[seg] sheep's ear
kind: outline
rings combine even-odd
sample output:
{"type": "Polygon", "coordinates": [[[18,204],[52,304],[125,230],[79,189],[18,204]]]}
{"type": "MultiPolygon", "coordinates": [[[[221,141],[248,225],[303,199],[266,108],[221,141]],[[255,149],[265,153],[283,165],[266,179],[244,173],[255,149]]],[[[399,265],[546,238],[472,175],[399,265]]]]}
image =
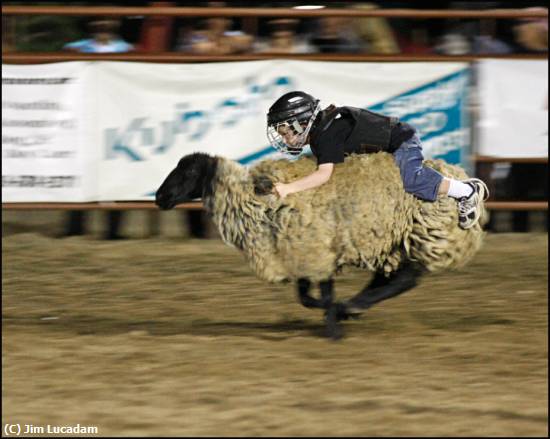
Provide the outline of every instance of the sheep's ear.
{"type": "Polygon", "coordinates": [[[254,176],[253,179],[254,190],[255,194],[260,196],[265,195],[272,193],[274,186],[273,182],[267,176],[261,175],[259,176],[254,176]]]}

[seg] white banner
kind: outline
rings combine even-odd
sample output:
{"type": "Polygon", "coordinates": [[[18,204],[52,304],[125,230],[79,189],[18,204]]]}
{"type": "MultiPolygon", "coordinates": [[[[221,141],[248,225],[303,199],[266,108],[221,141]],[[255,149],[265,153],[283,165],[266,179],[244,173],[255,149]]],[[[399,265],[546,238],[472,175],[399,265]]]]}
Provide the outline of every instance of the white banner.
{"type": "Polygon", "coordinates": [[[478,154],[500,157],[548,157],[548,60],[484,60],[479,63],[479,77],[480,117],[478,122],[479,138],[478,154]]]}
{"type": "Polygon", "coordinates": [[[469,76],[468,63],[367,63],[270,60],[264,61],[194,64],[165,64],[122,62],[67,63],[17,66],[3,66],[3,201],[74,201],[149,200],[169,172],[183,155],[196,151],[220,155],[248,164],[276,152],[268,145],[266,134],[266,114],[273,101],[290,90],[303,90],[320,99],[323,106],[331,104],[357,106],[399,117],[415,126],[420,131],[426,157],[441,157],[452,163],[461,163],[463,150],[469,149],[469,122],[464,112],[469,76]]]}
{"type": "Polygon", "coordinates": [[[91,135],[90,114],[85,91],[93,81],[88,77],[91,65],[87,63],[71,62],[36,66],[22,65],[2,65],[2,198],[4,202],[17,201],[39,202],[81,201],[94,199],[96,152],[86,137],[91,135]]]}

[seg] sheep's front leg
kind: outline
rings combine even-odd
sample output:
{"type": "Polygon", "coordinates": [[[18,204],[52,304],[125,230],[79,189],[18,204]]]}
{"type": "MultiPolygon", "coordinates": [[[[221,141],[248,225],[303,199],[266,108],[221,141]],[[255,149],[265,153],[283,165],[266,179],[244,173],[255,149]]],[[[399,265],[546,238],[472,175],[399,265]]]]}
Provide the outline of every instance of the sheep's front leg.
{"type": "Polygon", "coordinates": [[[300,301],[303,306],[310,308],[318,308],[327,309],[333,301],[333,280],[331,279],[319,283],[321,298],[317,299],[308,294],[311,288],[311,282],[307,279],[303,278],[298,280],[298,292],[300,301]]]}
{"type": "Polygon", "coordinates": [[[309,295],[309,291],[311,287],[311,282],[306,279],[299,279],[298,284],[298,290],[300,301],[305,307],[312,308],[321,308],[327,310],[325,316],[327,336],[335,340],[342,338],[342,331],[338,322],[339,320],[337,317],[340,308],[334,309],[333,300],[334,283],[332,279],[325,281],[319,282],[320,294],[321,298],[317,299],[309,295]]]}

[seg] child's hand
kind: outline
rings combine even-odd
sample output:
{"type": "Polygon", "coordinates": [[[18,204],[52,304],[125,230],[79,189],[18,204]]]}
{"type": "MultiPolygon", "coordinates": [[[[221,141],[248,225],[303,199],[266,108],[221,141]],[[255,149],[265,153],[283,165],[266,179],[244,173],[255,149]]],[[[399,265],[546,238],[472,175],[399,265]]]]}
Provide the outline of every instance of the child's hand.
{"type": "Polygon", "coordinates": [[[279,195],[281,199],[284,199],[287,195],[291,193],[289,189],[289,185],[282,183],[276,183],[275,186],[275,192],[279,195]]]}

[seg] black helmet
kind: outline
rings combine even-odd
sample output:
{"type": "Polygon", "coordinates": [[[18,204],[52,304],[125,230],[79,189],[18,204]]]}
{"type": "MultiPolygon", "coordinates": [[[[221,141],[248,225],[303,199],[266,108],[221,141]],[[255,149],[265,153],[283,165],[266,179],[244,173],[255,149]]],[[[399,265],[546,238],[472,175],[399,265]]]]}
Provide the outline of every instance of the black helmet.
{"type": "Polygon", "coordinates": [[[307,138],[312,125],[320,109],[319,101],[308,94],[300,91],[294,91],[285,94],[278,99],[269,109],[267,116],[267,135],[271,145],[280,151],[294,155],[300,154],[306,144],[307,138]],[[283,133],[289,133],[288,137],[283,133]]]}

